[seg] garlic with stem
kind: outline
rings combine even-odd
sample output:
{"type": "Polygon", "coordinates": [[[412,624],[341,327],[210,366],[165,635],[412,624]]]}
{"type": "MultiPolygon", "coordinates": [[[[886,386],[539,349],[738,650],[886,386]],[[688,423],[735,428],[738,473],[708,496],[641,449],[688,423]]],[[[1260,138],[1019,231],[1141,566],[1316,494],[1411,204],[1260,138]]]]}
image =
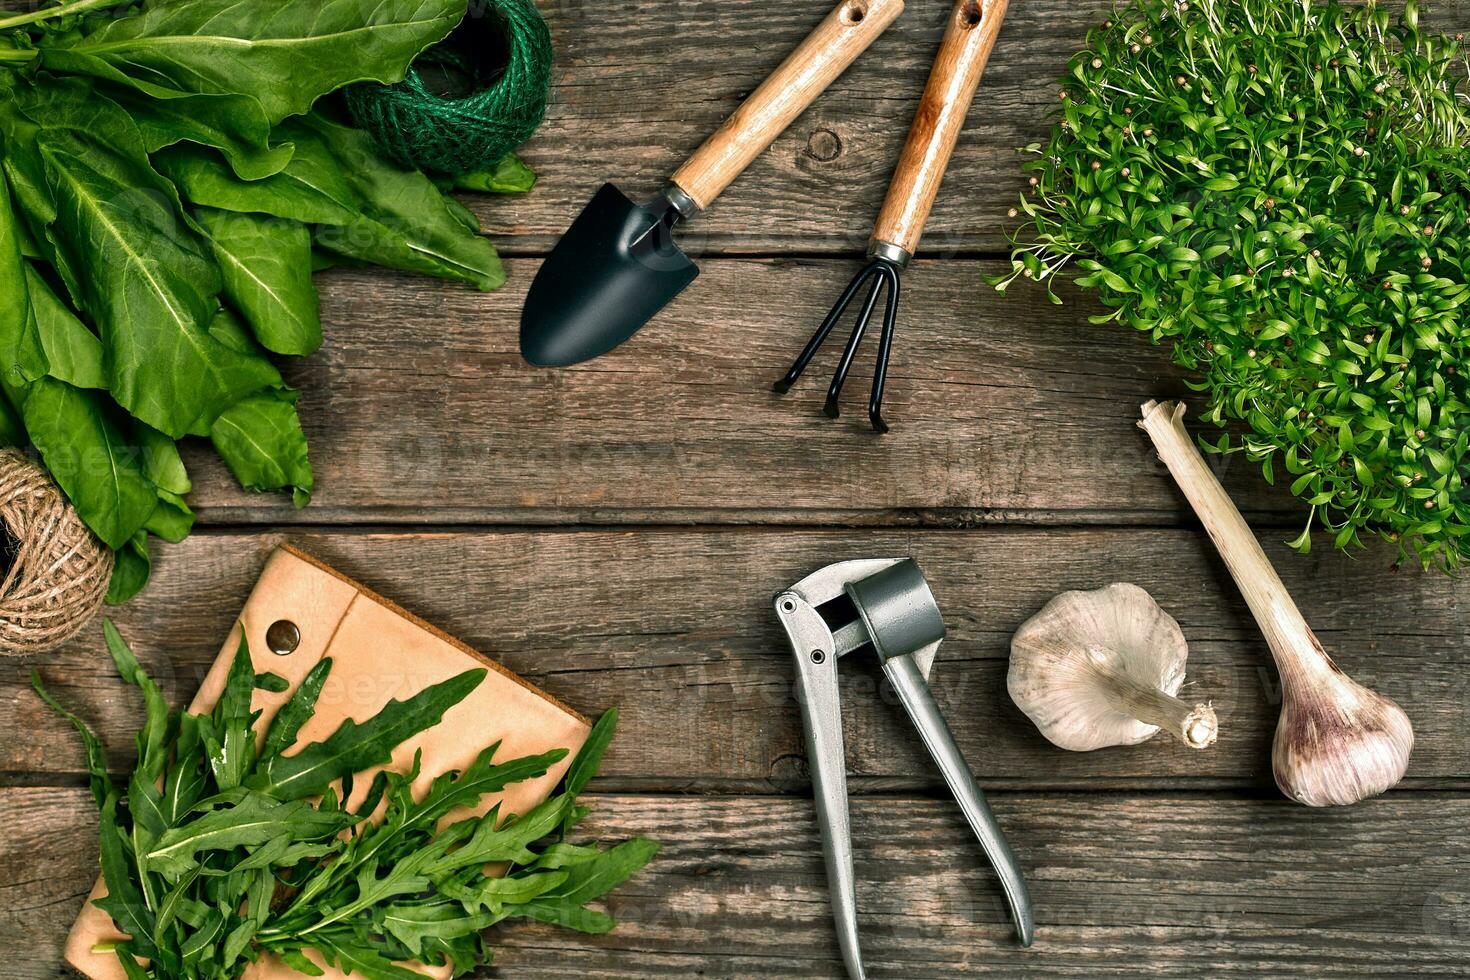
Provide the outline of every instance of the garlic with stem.
{"type": "Polygon", "coordinates": [[[1310,806],[1348,805],[1376,795],[1399,783],[1406,770],[1414,739],[1410,719],[1396,703],[1351,680],[1329,657],[1303,617],[1251,531],[1183,427],[1184,405],[1151,401],[1143,406],[1143,428],[1208,532],[1264,634],[1281,675],[1283,704],[1273,745],[1273,767],[1277,785],[1287,797],[1310,806]]]}
{"type": "Polygon", "coordinates": [[[1072,751],[1089,751],[1110,746],[1139,744],[1162,729],[1191,748],[1204,748],[1216,741],[1217,718],[1210,704],[1185,701],[1176,696],[1184,681],[1188,645],[1178,625],[1141,587],[1119,582],[1093,592],[1067,592],[1056,597],[1018,630],[1013,639],[1007,686],[1014,701],[1052,743],[1072,751]]]}

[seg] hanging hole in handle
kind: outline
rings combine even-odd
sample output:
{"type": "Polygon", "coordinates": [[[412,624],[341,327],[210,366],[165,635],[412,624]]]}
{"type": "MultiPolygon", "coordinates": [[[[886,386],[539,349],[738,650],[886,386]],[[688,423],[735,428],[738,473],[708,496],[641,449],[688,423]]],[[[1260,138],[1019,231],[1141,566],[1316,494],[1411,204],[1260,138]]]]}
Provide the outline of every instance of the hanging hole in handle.
{"type": "Polygon", "coordinates": [[[978,0],[970,0],[960,12],[960,24],[966,29],[973,29],[977,27],[983,22],[984,16],[983,4],[978,0]]]}
{"type": "Polygon", "coordinates": [[[859,1],[849,3],[843,11],[842,20],[849,25],[858,25],[864,20],[868,12],[868,6],[866,2],[859,1]]]}

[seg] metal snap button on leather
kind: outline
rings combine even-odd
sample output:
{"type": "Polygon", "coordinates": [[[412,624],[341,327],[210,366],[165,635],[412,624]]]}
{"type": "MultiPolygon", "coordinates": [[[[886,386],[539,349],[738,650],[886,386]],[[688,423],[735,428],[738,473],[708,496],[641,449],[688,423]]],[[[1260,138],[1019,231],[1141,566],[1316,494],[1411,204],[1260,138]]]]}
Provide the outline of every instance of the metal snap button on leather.
{"type": "Polygon", "coordinates": [[[278,656],[286,656],[294,652],[299,645],[301,637],[300,631],[296,624],[288,620],[278,620],[269,627],[266,633],[266,643],[270,650],[278,656]]]}

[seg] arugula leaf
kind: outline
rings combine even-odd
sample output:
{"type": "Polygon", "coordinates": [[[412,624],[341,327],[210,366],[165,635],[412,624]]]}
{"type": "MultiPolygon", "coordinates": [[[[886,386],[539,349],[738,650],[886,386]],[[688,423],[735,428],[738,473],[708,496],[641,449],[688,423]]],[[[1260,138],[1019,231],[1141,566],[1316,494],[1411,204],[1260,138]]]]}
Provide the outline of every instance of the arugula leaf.
{"type": "Polygon", "coordinates": [[[174,721],[166,699],[158,685],[149,677],[112,621],[104,618],[103,629],[106,647],[120,677],[127,683],[139,689],[143,693],[145,704],[145,722],[135,741],[137,752],[137,773],[151,783],[159,779],[167,762],[166,742],[174,721]]]}
{"type": "Polygon", "coordinates": [[[329,964],[340,968],[343,972],[358,975],[367,980],[422,980],[422,974],[397,965],[369,947],[358,944],[344,937],[322,938],[317,946],[329,964]]]}
{"type": "Polygon", "coordinates": [[[323,343],[317,293],[311,279],[311,234],[305,226],[290,219],[271,219],[260,216],[199,207],[193,214],[207,235],[223,277],[225,298],[240,311],[257,339],[266,348],[279,354],[304,355],[314,352],[323,343]]]}
{"type": "Polygon", "coordinates": [[[209,431],[213,446],[242,486],[256,491],[291,489],[297,508],[308,505],[314,484],[314,475],[308,456],[308,448],[295,405],[295,393],[279,389],[243,398],[217,418],[209,431]]]}
{"type": "MultiPolygon", "coordinates": [[[[327,782],[388,760],[392,749],[461,701],[483,680],[484,670],[474,670],[385,708],[366,723],[344,722],[332,736],[283,757],[310,716],[332,666],[325,660],[314,667],[266,731],[264,750],[257,756],[235,733],[253,736],[253,690],[279,687],[255,671],[242,641],[215,709],[208,716],[183,715],[159,729],[160,694],[116,629],[107,628],[108,646],[120,675],[144,691],[150,717],[139,737],[140,763],[130,787],[136,802],[125,809],[107,777],[101,746],[73,716],[87,746],[101,812],[102,871],[110,894],[98,903],[131,938],[118,944],[119,955],[150,960],[142,975],[160,980],[234,979],[267,952],[310,974],[320,973],[304,953],[314,949],[330,964],[359,975],[407,980],[419,976],[396,964],[406,958],[463,972],[490,961],[491,951],[478,930],[509,917],[531,918],[597,933],[613,927],[610,916],[584,907],[646,863],[658,846],[638,839],[607,850],[558,842],[542,847],[577,803],[570,793],[558,794],[522,816],[500,820],[500,808],[444,826],[442,818],[510,785],[542,774],[565,757],[565,750],[494,764],[495,745],[485,749],[463,773],[443,773],[416,799],[419,754],[408,772],[378,771],[366,801],[355,813],[341,806],[327,782]],[[482,866],[488,860],[517,862],[505,878],[485,877],[482,866]],[[243,785],[235,785],[234,759],[248,772],[243,785]],[[385,799],[379,825],[363,821],[385,799]],[[319,806],[299,797],[321,791],[319,806]]],[[[608,712],[573,769],[576,784],[584,784],[617,717],[608,712]]]]}
{"type": "Polygon", "coordinates": [[[147,5],[135,16],[105,19],[97,30],[41,49],[41,63],[50,70],[91,75],[134,87],[156,99],[162,89],[202,94],[250,96],[259,102],[271,124],[307,111],[321,96],[358,81],[398,82],[415,56],[444,37],[466,14],[466,0],[328,0],[283,6],[270,0],[192,0],[147,5]]]}
{"type": "Polygon", "coordinates": [[[490,913],[468,913],[456,904],[441,901],[427,904],[404,904],[390,905],[375,917],[376,924],[404,944],[414,956],[423,956],[425,939],[451,940],[477,933],[496,922],[498,917],[490,913]]]}
{"type": "Polygon", "coordinates": [[[251,707],[256,686],[256,676],[243,625],[240,640],[230,666],[223,691],[212,712],[208,724],[200,727],[207,749],[207,756],[219,791],[228,791],[240,785],[253,766],[255,755],[255,738],[252,728],[253,715],[251,707]]]}
{"type": "Polygon", "coordinates": [[[447,681],[434,685],[403,701],[391,700],[373,717],[363,724],[347,718],[325,741],[310,744],[291,756],[278,755],[265,760],[245,785],[281,800],[294,800],[324,792],[329,784],[352,773],[390,761],[393,748],[409,738],[437,724],[447,710],[461,701],[480,684],[487,672],[484,668],[467,671],[447,681]]]}
{"type": "Polygon", "coordinates": [[[304,800],[283,801],[259,792],[246,791],[237,803],[213,810],[168,830],[159,837],[147,854],[149,866],[169,880],[177,879],[193,867],[200,852],[227,850],[239,847],[259,847],[279,838],[292,842],[318,840],[334,835],[348,825],[352,818],[339,813],[324,813],[304,800]]]}
{"type": "Polygon", "coordinates": [[[61,716],[74,728],[82,741],[89,778],[90,791],[100,810],[105,806],[110,795],[115,793],[107,767],[107,762],[102,744],[90,727],[78,716],[58,703],[43,686],[38,670],[32,669],[30,677],[32,688],[48,707],[61,716]]]}
{"type": "Polygon", "coordinates": [[[585,904],[601,897],[645,866],[658,853],[659,845],[649,839],[635,838],[601,852],[594,859],[568,866],[566,879],[562,884],[530,902],[515,908],[512,914],[593,934],[605,933],[613,927],[613,920],[605,914],[586,909],[585,904]]]}
{"type": "Polygon", "coordinates": [[[294,745],[301,728],[312,716],[318,699],[332,668],[332,657],[323,657],[306,675],[290,698],[279,710],[272,720],[262,744],[260,755],[262,761],[271,759],[294,745]]]}
{"type": "Polygon", "coordinates": [[[207,785],[207,766],[200,754],[201,739],[198,717],[184,712],[180,717],[174,750],[174,759],[165,773],[162,810],[166,827],[177,826],[203,796],[207,785]]]}
{"type": "Polygon", "coordinates": [[[106,798],[101,809],[99,827],[101,868],[108,895],[94,901],[95,905],[110,916],[119,929],[132,938],[130,944],[139,955],[150,956],[157,953],[151,939],[154,923],[154,912],[145,903],[127,841],[119,822],[117,811],[118,796],[115,791],[106,798]]]}

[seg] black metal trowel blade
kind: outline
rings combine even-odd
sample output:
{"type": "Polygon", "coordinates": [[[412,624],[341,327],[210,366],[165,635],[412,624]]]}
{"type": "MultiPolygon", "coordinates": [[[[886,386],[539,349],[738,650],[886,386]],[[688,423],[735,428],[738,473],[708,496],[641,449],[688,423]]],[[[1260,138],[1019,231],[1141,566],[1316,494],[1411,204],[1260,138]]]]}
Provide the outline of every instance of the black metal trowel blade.
{"type": "Polygon", "coordinates": [[[697,277],[700,269],[673,241],[672,230],[682,215],[663,195],[646,205],[636,205],[609,182],[598,191],[543,264],[529,290],[521,320],[520,343],[524,359],[537,366],[566,366],[594,358],[624,343],[697,277]]]}

